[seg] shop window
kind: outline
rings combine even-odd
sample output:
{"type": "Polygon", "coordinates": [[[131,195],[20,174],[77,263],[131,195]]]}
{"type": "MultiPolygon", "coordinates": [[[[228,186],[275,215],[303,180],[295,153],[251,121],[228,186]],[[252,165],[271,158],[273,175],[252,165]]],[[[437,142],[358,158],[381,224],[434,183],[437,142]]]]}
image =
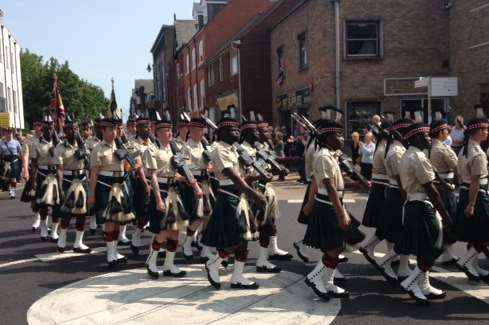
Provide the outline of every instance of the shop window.
{"type": "Polygon", "coordinates": [[[347,132],[346,136],[349,138],[351,137],[351,133],[356,131],[362,134],[365,129],[367,129],[373,115],[380,114],[381,110],[381,103],[377,101],[361,101],[357,102],[347,102],[347,132]]]}
{"type": "Polygon", "coordinates": [[[345,29],[345,58],[378,58],[382,57],[382,39],[381,34],[382,28],[381,21],[347,21],[345,29]]]}
{"type": "Polygon", "coordinates": [[[300,34],[299,34],[297,38],[298,38],[299,52],[299,70],[304,70],[308,68],[308,57],[307,44],[306,33],[304,32],[300,34]]]}

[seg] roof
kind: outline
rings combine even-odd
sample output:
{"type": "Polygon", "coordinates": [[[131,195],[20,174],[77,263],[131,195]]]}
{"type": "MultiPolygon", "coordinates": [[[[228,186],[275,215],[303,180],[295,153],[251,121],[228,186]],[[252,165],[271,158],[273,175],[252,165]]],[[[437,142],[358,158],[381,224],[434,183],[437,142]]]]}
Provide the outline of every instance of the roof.
{"type": "Polygon", "coordinates": [[[196,25],[196,21],[194,20],[175,20],[176,45],[176,49],[177,51],[188,42],[190,41],[197,31],[196,25]]]}
{"type": "Polygon", "coordinates": [[[165,40],[164,39],[164,35],[166,30],[174,28],[174,26],[170,25],[162,25],[162,26],[153,45],[150,52],[154,54],[157,49],[161,47],[162,43],[164,44],[165,40]]]}

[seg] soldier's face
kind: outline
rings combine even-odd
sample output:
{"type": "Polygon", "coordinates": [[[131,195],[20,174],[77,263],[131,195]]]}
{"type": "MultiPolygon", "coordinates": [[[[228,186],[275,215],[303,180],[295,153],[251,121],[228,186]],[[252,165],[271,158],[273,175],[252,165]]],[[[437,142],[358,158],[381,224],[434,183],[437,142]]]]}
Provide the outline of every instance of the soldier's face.
{"type": "Polygon", "coordinates": [[[340,150],[343,148],[344,144],[344,140],[343,133],[333,133],[335,134],[331,134],[325,138],[324,143],[329,147],[334,150],[340,150]]]}
{"type": "Polygon", "coordinates": [[[173,136],[171,128],[160,128],[156,131],[159,141],[166,144],[170,142],[171,141],[173,136]]]}
{"type": "Polygon", "coordinates": [[[189,130],[190,137],[194,140],[198,141],[202,140],[202,138],[204,135],[204,130],[203,128],[195,127],[190,127],[189,130]]]}
{"type": "Polygon", "coordinates": [[[419,136],[419,140],[421,148],[419,149],[427,149],[431,147],[432,140],[431,139],[428,133],[424,133],[419,136]]]}
{"type": "Polygon", "coordinates": [[[102,128],[102,133],[103,137],[106,142],[110,143],[115,140],[116,137],[118,133],[119,128],[118,127],[106,126],[102,128]]]}
{"type": "Polygon", "coordinates": [[[486,141],[488,138],[489,130],[486,128],[479,130],[480,138],[481,143],[482,141],[486,141]]]}
{"type": "Polygon", "coordinates": [[[136,127],[135,123],[128,123],[127,125],[127,129],[128,133],[133,134],[137,133],[136,132],[136,127]]]}
{"type": "Polygon", "coordinates": [[[181,137],[186,137],[189,131],[188,127],[186,126],[180,126],[178,130],[181,137]]]}
{"type": "Polygon", "coordinates": [[[63,129],[65,134],[67,138],[71,139],[74,138],[74,128],[71,126],[67,127],[66,127],[63,129]]]}
{"type": "Polygon", "coordinates": [[[143,138],[148,138],[150,131],[150,125],[149,123],[145,123],[143,124],[139,124],[137,128],[139,136],[143,138]]]}
{"type": "Polygon", "coordinates": [[[87,127],[85,128],[83,128],[82,131],[82,136],[85,138],[87,138],[91,136],[92,135],[92,131],[91,128],[87,127]]]}

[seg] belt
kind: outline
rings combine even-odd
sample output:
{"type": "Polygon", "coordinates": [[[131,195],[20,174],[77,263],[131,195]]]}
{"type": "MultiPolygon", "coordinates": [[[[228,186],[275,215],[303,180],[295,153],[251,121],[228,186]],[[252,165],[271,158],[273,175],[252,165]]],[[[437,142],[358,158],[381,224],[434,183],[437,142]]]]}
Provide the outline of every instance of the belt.
{"type": "Polygon", "coordinates": [[[394,188],[400,188],[398,184],[397,180],[390,178],[389,179],[389,187],[394,188]]]}
{"type": "Polygon", "coordinates": [[[126,173],[122,171],[99,171],[99,175],[101,176],[112,177],[124,177],[126,173]]]}
{"type": "Polygon", "coordinates": [[[455,173],[453,172],[450,172],[446,173],[439,173],[439,176],[444,179],[454,179],[455,175],[455,173]]]}
{"type": "Polygon", "coordinates": [[[174,178],[172,177],[158,177],[157,180],[159,184],[169,184],[173,183],[174,178]]]}
{"type": "Polygon", "coordinates": [[[418,192],[419,193],[408,193],[407,196],[407,200],[410,201],[425,201],[430,199],[426,193],[422,193],[418,192]]]}
{"type": "Polygon", "coordinates": [[[374,174],[376,173],[372,174],[372,178],[374,179],[386,181],[389,181],[389,177],[387,175],[381,174],[374,174]]]}
{"type": "Polygon", "coordinates": [[[14,162],[18,160],[18,157],[16,156],[4,156],[3,159],[4,161],[9,162],[14,162]]]}
{"type": "MultiPolygon", "coordinates": [[[[480,184],[479,192],[487,193],[488,191],[488,185],[486,184],[480,184]]],[[[461,184],[460,189],[465,190],[470,190],[470,184],[466,183],[462,183],[462,186],[461,184]]]]}
{"type": "Polygon", "coordinates": [[[85,170],[64,170],[63,173],[64,175],[69,176],[84,176],[85,174],[85,170]]]}
{"type": "Polygon", "coordinates": [[[219,191],[217,192],[220,192],[224,194],[228,195],[232,197],[238,198],[239,200],[240,196],[236,194],[225,190],[221,188],[217,190],[219,191]]]}
{"type": "Polygon", "coordinates": [[[39,165],[38,168],[38,170],[45,173],[54,172],[57,170],[57,166],[53,165],[39,165]]]}
{"type": "Polygon", "coordinates": [[[207,171],[205,170],[197,170],[199,171],[195,170],[196,171],[192,170],[191,172],[193,176],[207,176],[207,171]]]}
{"type": "Polygon", "coordinates": [[[219,180],[219,185],[221,186],[225,186],[234,185],[234,182],[230,179],[227,179],[223,180],[219,180]]]}

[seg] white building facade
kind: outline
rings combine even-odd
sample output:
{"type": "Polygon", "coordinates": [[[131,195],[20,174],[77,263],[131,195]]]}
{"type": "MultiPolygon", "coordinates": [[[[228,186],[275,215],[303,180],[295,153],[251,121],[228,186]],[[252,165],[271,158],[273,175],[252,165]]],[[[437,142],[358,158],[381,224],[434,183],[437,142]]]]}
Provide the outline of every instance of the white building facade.
{"type": "Polygon", "coordinates": [[[24,112],[22,90],[21,68],[20,61],[20,56],[21,46],[8,29],[4,22],[3,13],[0,9],[0,113],[4,119],[8,112],[8,121],[9,127],[24,129],[24,112]]]}

